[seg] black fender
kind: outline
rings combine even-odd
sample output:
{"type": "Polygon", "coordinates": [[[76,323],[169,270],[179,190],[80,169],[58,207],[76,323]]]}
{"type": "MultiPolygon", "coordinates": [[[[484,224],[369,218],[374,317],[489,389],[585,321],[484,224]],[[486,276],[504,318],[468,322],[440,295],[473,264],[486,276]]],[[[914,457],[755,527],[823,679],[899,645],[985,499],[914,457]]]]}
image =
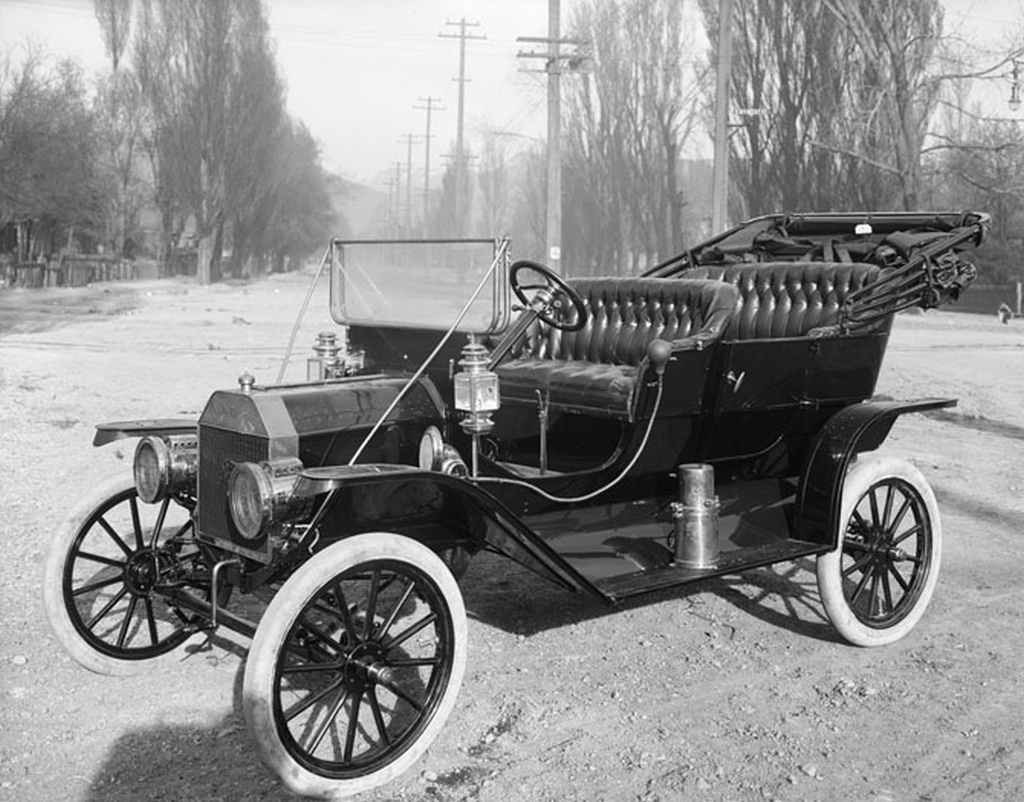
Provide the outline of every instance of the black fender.
{"type": "Polygon", "coordinates": [[[884,442],[897,418],[904,414],[951,407],[957,404],[956,399],[925,399],[913,401],[870,401],[846,407],[829,419],[813,443],[801,475],[796,500],[794,534],[797,539],[834,547],[838,543],[840,510],[843,484],[849,464],[858,453],[874,450],[884,442]]]}
{"type": "Polygon", "coordinates": [[[193,435],[197,433],[198,421],[193,419],[169,418],[167,419],[149,419],[129,421],[110,422],[97,425],[93,442],[93,446],[100,446],[121,439],[150,436],[173,435],[193,435]]]}
{"type": "Polygon", "coordinates": [[[361,463],[308,469],[302,473],[294,489],[297,496],[321,498],[311,523],[319,528],[325,542],[369,531],[388,531],[406,535],[436,549],[460,543],[469,545],[475,550],[486,548],[496,551],[560,586],[576,593],[589,592],[604,598],[596,589],[502,502],[469,479],[405,465],[361,463]]]}

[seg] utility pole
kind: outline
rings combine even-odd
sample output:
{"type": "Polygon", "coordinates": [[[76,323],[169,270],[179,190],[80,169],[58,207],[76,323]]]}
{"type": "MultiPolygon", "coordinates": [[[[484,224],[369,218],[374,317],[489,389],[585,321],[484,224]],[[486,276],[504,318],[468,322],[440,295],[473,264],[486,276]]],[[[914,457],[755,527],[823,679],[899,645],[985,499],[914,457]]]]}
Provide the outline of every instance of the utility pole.
{"type": "Polygon", "coordinates": [[[394,228],[397,233],[400,228],[401,194],[401,168],[402,166],[400,161],[395,161],[395,196],[394,221],[394,228]]]}
{"type": "Polygon", "coordinates": [[[448,20],[447,25],[459,27],[459,34],[438,33],[439,37],[446,38],[458,38],[460,42],[459,77],[453,80],[457,81],[459,85],[458,96],[458,110],[456,150],[455,156],[456,168],[455,213],[456,224],[461,232],[462,228],[463,201],[462,196],[464,190],[466,178],[466,163],[464,145],[464,91],[465,83],[470,80],[465,77],[465,48],[467,39],[486,39],[485,35],[473,35],[466,32],[466,27],[479,27],[479,23],[468,23],[463,16],[457,24],[448,20]]]}
{"type": "Polygon", "coordinates": [[[728,104],[732,64],[732,15],[733,0],[719,0],[719,26],[716,86],[713,176],[712,199],[712,235],[725,231],[728,222],[729,142],[728,104]]]}
{"type": "Polygon", "coordinates": [[[549,0],[548,38],[518,37],[516,41],[546,45],[547,50],[543,52],[518,52],[520,58],[542,58],[547,62],[544,71],[548,74],[547,145],[547,199],[546,222],[546,250],[549,267],[560,273],[561,245],[561,216],[562,206],[560,129],[561,99],[560,82],[562,73],[578,71],[586,58],[586,54],[576,49],[562,51],[562,45],[579,48],[589,44],[585,41],[560,38],[560,0],[549,0]]]}
{"type": "Polygon", "coordinates": [[[552,57],[548,63],[548,88],[547,129],[548,143],[547,166],[547,195],[546,240],[547,252],[552,268],[557,272],[561,272],[561,167],[560,128],[561,100],[560,86],[561,82],[560,47],[560,0],[549,0],[549,35],[552,57]]]}
{"type": "Polygon", "coordinates": [[[431,118],[433,110],[445,110],[434,103],[441,99],[428,96],[427,98],[419,98],[426,106],[413,106],[414,110],[426,110],[425,153],[424,184],[423,211],[423,237],[427,238],[429,234],[429,218],[430,174],[430,142],[432,137],[431,132],[431,118]]]}
{"type": "Polygon", "coordinates": [[[407,133],[400,141],[404,141],[407,145],[406,174],[406,192],[405,215],[405,237],[412,237],[412,145],[414,140],[421,138],[411,133],[407,133]]]}
{"type": "Polygon", "coordinates": [[[380,232],[379,236],[384,239],[392,238],[392,216],[394,209],[394,198],[396,191],[396,183],[394,178],[389,178],[383,183],[388,189],[388,197],[386,205],[382,207],[380,224],[379,228],[380,232]]]}

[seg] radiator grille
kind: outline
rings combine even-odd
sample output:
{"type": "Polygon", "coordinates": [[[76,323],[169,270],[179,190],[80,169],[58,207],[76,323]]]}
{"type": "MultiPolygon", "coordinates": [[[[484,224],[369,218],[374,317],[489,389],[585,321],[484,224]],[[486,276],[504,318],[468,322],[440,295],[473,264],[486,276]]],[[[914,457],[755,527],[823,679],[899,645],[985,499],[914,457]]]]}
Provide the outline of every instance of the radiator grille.
{"type": "Polygon", "coordinates": [[[265,437],[228,431],[214,427],[199,425],[199,484],[198,489],[199,533],[206,537],[258,549],[263,547],[263,542],[244,541],[238,534],[231,519],[227,499],[228,481],[233,467],[240,462],[259,462],[267,460],[269,455],[269,443],[265,437]]]}

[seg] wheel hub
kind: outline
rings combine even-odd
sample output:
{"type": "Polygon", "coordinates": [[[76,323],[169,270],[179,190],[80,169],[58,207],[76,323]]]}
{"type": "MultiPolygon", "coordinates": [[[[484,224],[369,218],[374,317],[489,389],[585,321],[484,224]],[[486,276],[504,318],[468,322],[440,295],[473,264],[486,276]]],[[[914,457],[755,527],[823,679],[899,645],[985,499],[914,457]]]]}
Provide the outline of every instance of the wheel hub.
{"type": "Polygon", "coordinates": [[[385,663],[386,652],[380,644],[372,642],[363,642],[355,647],[349,654],[343,669],[347,686],[360,693],[372,685],[391,683],[393,679],[392,671],[385,663]]]}
{"type": "Polygon", "coordinates": [[[161,551],[150,549],[143,549],[129,556],[124,569],[124,583],[130,592],[136,596],[150,596],[164,573],[172,565],[172,559],[166,554],[161,551]]]}
{"type": "Polygon", "coordinates": [[[902,554],[902,550],[894,548],[891,535],[883,528],[879,526],[871,526],[858,532],[851,537],[847,539],[847,545],[857,550],[871,554],[875,560],[881,557],[891,557],[894,551],[902,554]]]}

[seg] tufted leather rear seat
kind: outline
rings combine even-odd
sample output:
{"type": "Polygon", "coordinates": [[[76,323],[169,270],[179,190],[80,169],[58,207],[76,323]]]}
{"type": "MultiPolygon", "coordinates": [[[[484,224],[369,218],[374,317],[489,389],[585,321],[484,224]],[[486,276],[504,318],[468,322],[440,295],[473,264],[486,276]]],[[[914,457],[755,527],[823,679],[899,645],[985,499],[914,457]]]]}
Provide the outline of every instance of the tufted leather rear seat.
{"type": "Polygon", "coordinates": [[[686,271],[686,278],[716,280],[728,282],[740,289],[736,307],[725,334],[726,340],[740,340],[804,336],[814,328],[836,324],[842,304],[850,293],[876,280],[881,270],[877,265],[861,263],[812,262],[779,262],[775,263],[741,263],[702,266],[686,271]]]}
{"type": "Polygon", "coordinates": [[[715,280],[686,279],[637,278],[578,279],[570,281],[586,305],[589,314],[585,327],[577,332],[563,332],[538,321],[528,330],[517,357],[498,366],[502,398],[537,403],[537,391],[547,394],[552,405],[616,416],[627,416],[648,343],[657,338],[670,342],[674,351],[699,350],[721,338],[740,296],[735,285],[715,280]]]}

